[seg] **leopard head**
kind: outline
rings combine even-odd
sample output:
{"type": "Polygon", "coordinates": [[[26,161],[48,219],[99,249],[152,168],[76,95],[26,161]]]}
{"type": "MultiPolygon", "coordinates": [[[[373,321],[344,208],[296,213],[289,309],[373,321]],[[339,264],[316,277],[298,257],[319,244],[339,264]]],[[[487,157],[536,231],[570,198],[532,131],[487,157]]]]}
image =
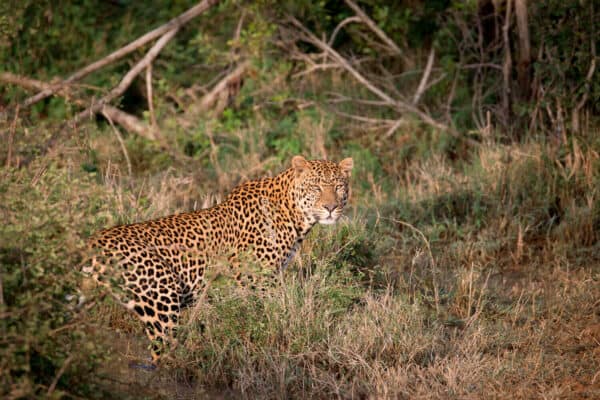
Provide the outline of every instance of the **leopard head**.
{"type": "Polygon", "coordinates": [[[311,225],[318,223],[326,225],[333,224],[340,218],[349,196],[349,180],[353,166],[353,158],[346,158],[338,164],[331,161],[323,160],[307,161],[303,156],[295,156],[292,160],[292,168],[294,172],[294,185],[292,191],[294,203],[302,212],[307,223],[311,225]]]}

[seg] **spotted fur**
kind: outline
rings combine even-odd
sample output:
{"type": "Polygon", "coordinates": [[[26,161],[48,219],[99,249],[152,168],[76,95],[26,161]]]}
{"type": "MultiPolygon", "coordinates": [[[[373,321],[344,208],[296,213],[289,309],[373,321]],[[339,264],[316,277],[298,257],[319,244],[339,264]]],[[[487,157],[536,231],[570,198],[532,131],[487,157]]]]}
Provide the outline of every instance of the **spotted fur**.
{"type": "Polygon", "coordinates": [[[91,264],[83,270],[92,275],[96,281],[110,288],[112,293],[144,322],[150,341],[170,339],[177,323],[181,309],[194,301],[206,284],[206,271],[214,259],[226,259],[235,279],[242,285],[254,282],[253,278],[245,275],[240,266],[248,253],[265,271],[274,273],[287,265],[310,230],[316,223],[333,224],[338,220],[348,199],[350,174],[353,166],[351,157],[338,163],[322,160],[307,161],[302,156],[294,156],[291,168],[272,178],[265,178],[244,183],[234,189],[222,203],[208,209],[169,216],[145,222],[114,227],[97,233],[89,241],[90,247],[95,250],[91,264]]]}

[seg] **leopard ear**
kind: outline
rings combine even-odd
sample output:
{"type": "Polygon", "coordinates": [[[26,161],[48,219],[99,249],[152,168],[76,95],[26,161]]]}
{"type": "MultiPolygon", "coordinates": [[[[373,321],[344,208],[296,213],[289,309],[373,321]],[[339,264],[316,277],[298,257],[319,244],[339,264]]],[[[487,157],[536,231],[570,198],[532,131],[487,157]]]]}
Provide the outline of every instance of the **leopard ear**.
{"type": "Polygon", "coordinates": [[[297,155],[292,158],[292,162],[291,163],[296,173],[296,175],[300,175],[303,171],[309,168],[309,163],[303,156],[297,155]]]}
{"type": "Polygon", "coordinates": [[[348,177],[350,177],[352,168],[353,168],[353,159],[351,158],[346,158],[339,163],[339,166],[342,172],[343,173],[348,177]]]}

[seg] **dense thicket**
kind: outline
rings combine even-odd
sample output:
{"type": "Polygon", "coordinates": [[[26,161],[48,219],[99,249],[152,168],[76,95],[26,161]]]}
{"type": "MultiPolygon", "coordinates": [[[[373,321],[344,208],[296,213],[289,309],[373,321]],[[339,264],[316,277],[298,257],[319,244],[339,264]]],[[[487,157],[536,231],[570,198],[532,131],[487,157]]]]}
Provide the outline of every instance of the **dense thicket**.
{"type": "MultiPolygon", "coordinates": [[[[432,115],[461,130],[480,129],[490,124],[512,139],[522,138],[532,131],[558,135],[580,129],[581,121],[587,121],[598,113],[600,90],[596,76],[598,10],[593,1],[510,2],[489,0],[458,2],[443,0],[415,2],[373,1],[360,2],[360,6],[397,46],[396,51],[388,47],[363,24],[354,22],[343,26],[329,44],[351,59],[359,60],[360,69],[381,79],[376,83],[409,97],[416,88],[430,50],[435,50],[434,71],[425,94],[425,102],[432,115]]],[[[149,4],[125,1],[97,2],[87,1],[65,4],[49,1],[9,1],[3,3],[0,54],[4,70],[47,81],[65,76],[139,36],[193,5],[194,1],[156,1],[149,4]]],[[[339,23],[356,14],[346,3],[335,1],[303,2],[249,2],[229,1],[210,11],[209,16],[186,27],[163,52],[153,71],[163,94],[205,83],[237,58],[250,56],[267,68],[288,61],[292,72],[299,61],[290,48],[276,45],[296,41],[307,55],[319,52],[315,47],[304,43],[287,27],[289,16],[295,16],[318,36],[330,37],[339,23]],[[232,35],[242,14],[245,18],[240,41],[232,43],[232,35]]],[[[112,86],[131,65],[126,59],[86,79],[86,83],[98,90],[112,86]]],[[[51,99],[35,107],[32,114],[60,118],[68,117],[70,110],[60,99],[51,99]]],[[[20,87],[5,85],[0,96],[4,108],[14,106],[25,95],[20,87]]],[[[133,87],[120,103],[141,112],[143,92],[133,87]]]]}

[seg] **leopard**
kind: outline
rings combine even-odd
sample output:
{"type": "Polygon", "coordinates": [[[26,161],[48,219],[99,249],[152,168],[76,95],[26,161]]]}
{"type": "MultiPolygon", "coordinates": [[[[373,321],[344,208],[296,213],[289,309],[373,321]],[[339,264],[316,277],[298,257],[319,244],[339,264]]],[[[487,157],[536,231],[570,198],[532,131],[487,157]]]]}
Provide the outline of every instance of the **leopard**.
{"type": "Polygon", "coordinates": [[[349,199],[351,172],[353,168],[353,158],[346,158],[338,163],[327,160],[308,160],[299,154],[291,158],[291,166],[277,175],[244,182],[233,189],[222,202],[209,208],[167,216],[152,220],[118,226],[98,231],[89,238],[88,247],[91,253],[91,262],[83,268],[83,272],[105,288],[124,306],[140,319],[144,326],[146,335],[151,343],[151,362],[156,365],[160,357],[161,345],[173,339],[183,309],[196,302],[208,283],[208,277],[214,259],[225,260],[234,281],[241,286],[255,287],[257,280],[275,276],[286,268],[315,224],[334,225],[341,217],[349,199]],[[249,276],[242,264],[252,261],[259,265],[262,272],[259,278],[249,276]]]}

